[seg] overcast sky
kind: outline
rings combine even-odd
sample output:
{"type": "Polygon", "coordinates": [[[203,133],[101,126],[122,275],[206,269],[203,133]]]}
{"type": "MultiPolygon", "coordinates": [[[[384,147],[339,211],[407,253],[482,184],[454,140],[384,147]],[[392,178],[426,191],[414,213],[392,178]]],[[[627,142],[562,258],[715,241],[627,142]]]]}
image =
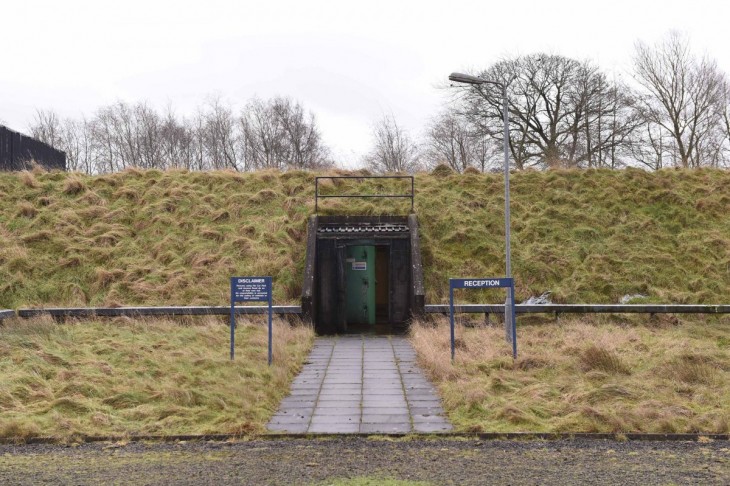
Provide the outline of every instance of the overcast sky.
{"type": "Polygon", "coordinates": [[[369,148],[371,127],[384,113],[391,113],[415,136],[419,136],[428,120],[439,111],[445,93],[436,86],[445,83],[449,72],[483,69],[501,57],[542,51],[594,61],[606,72],[627,76],[635,42],[640,39],[653,44],[672,28],[688,34],[695,50],[711,54],[723,69],[730,72],[730,1],[623,1],[523,0],[510,2],[478,1],[280,0],[236,1],[80,0],[46,1],[23,0],[4,2],[0,11],[0,121],[17,130],[25,132],[37,108],[55,109],[62,116],[92,115],[97,108],[121,99],[128,102],[146,101],[159,108],[171,103],[179,115],[188,115],[211,94],[241,106],[251,97],[292,96],[314,112],[325,139],[342,165],[355,165],[369,148]]]}

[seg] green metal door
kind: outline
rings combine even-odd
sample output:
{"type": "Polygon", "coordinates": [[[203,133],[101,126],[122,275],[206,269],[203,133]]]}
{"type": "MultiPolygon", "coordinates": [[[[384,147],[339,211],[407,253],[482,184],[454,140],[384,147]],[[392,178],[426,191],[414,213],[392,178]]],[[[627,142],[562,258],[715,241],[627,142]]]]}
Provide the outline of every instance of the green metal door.
{"type": "Polygon", "coordinates": [[[374,325],[376,312],[375,299],[375,246],[369,245],[358,245],[356,246],[347,246],[346,251],[345,278],[346,282],[346,318],[348,324],[363,324],[374,325]]]}

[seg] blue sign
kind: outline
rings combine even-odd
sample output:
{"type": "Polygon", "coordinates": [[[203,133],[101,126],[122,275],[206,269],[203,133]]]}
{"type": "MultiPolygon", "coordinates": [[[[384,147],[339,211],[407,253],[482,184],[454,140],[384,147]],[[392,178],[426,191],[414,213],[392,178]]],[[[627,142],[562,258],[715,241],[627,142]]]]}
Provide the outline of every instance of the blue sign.
{"type": "Polygon", "coordinates": [[[450,288],[472,288],[476,289],[483,288],[511,288],[513,284],[513,278],[497,278],[483,279],[473,278],[471,279],[450,279],[450,288]]]}
{"type": "Polygon", "coordinates": [[[267,301],[271,293],[271,285],[272,281],[271,277],[231,277],[231,302],[267,301]]]}
{"type": "Polygon", "coordinates": [[[231,277],[230,330],[230,359],[234,360],[235,338],[235,302],[249,302],[264,301],[268,302],[268,364],[271,365],[272,361],[272,277],[231,277]]]}
{"type": "Polygon", "coordinates": [[[453,363],[455,352],[455,334],[454,311],[454,289],[474,289],[505,288],[509,289],[508,297],[505,306],[505,328],[507,341],[512,344],[512,349],[513,359],[517,358],[516,325],[516,321],[514,291],[514,282],[513,278],[471,278],[469,279],[449,279],[450,295],[450,322],[451,344],[451,359],[453,363]]]}

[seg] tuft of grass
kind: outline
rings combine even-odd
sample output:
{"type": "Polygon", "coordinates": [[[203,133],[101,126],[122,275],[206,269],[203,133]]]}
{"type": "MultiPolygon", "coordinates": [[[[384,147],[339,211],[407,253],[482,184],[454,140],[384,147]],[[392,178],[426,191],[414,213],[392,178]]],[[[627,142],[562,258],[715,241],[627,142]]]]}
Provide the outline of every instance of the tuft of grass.
{"type": "Polygon", "coordinates": [[[599,370],[614,374],[631,374],[630,370],[616,354],[606,349],[598,347],[594,345],[591,345],[581,353],[580,358],[584,371],[599,370]]]}
{"type": "Polygon", "coordinates": [[[19,216],[31,219],[35,217],[38,212],[35,207],[31,204],[22,200],[18,205],[18,214],[19,216]]]}
{"type": "Polygon", "coordinates": [[[33,189],[40,187],[39,183],[32,172],[26,171],[21,171],[18,176],[21,182],[26,188],[33,189]]]}
{"type": "Polygon", "coordinates": [[[679,380],[680,382],[692,385],[714,385],[722,382],[723,380],[721,364],[715,360],[702,355],[688,354],[682,354],[666,364],[664,368],[666,378],[679,380]]]}
{"type": "Polygon", "coordinates": [[[454,170],[449,166],[445,164],[438,164],[430,173],[431,175],[441,177],[449,176],[454,174],[454,170]]]}
{"type": "Polygon", "coordinates": [[[730,334],[730,321],[726,318],[683,318],[679,325],[661,326],[645,317],[622,318],[607,316],[592,316],[581,318],[563,318],[559,324],[534,317],[518,326],[518,359],[513,361],[501,326],[465,326],[462,320],[455,331],[459,342],[454,363],[450,359],[449,326],[445,318],[432,323],[413,322],[410,338],[417,353],[418,361],[439,389],[448,416],[459,430],[475,432],[603,432],[618,433],[641,432],[682,432],[727,433],[730,429],[730,355],[717,347],[717,338],[730,334]]]}
{"type": "Polygon", "coordinates": [[[86,189],[86,184],[78,177],[72,175],[72,176],[66,178],[63,185],[63,192],[68,195],[74,195],[78,194],[82,192],[86,189]]]}
{"type": "Polygon", "coordinates": [[[313,329],[300,323],[293,325],[277,319],[274,324],[273,365],[267,366],[267,333],[262,319],[238,319],[235,362],[229,360],[229,330],[222,320],[211,317],[185,320],[181,323],[166,319],[117,319],[109,321],[72,321],[61,325],[44,318],[6,321],[0,330],[0,437],[20,440],[34,436],[50,436],[64,438],[81,435],[188,434],[227,433],[246,434],[262,432],[295,375],[300,369],[313,341],[313,329]]]}

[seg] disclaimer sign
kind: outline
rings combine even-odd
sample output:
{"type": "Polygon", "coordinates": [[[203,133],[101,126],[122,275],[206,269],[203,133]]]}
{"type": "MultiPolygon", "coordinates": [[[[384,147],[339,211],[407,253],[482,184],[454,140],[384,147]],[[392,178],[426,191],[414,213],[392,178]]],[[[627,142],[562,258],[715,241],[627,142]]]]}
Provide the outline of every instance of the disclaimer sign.
{"type": "Polygon", "coordinates": [[[271,277],[233,277],[231,285],[233,296],[232,300],[236,302],[255,301],[267,301],[270,296],[271,290],[271,277]]]}
{"type": "Polygon", "coordinates": [[[272,361],[272,277],[231,277],[231,292],[230,325],[230,359],[234,360],[235,340],[235,302],[249,302],[264,301],[268,302],[268,364],[271,365],[272,361]]]}

